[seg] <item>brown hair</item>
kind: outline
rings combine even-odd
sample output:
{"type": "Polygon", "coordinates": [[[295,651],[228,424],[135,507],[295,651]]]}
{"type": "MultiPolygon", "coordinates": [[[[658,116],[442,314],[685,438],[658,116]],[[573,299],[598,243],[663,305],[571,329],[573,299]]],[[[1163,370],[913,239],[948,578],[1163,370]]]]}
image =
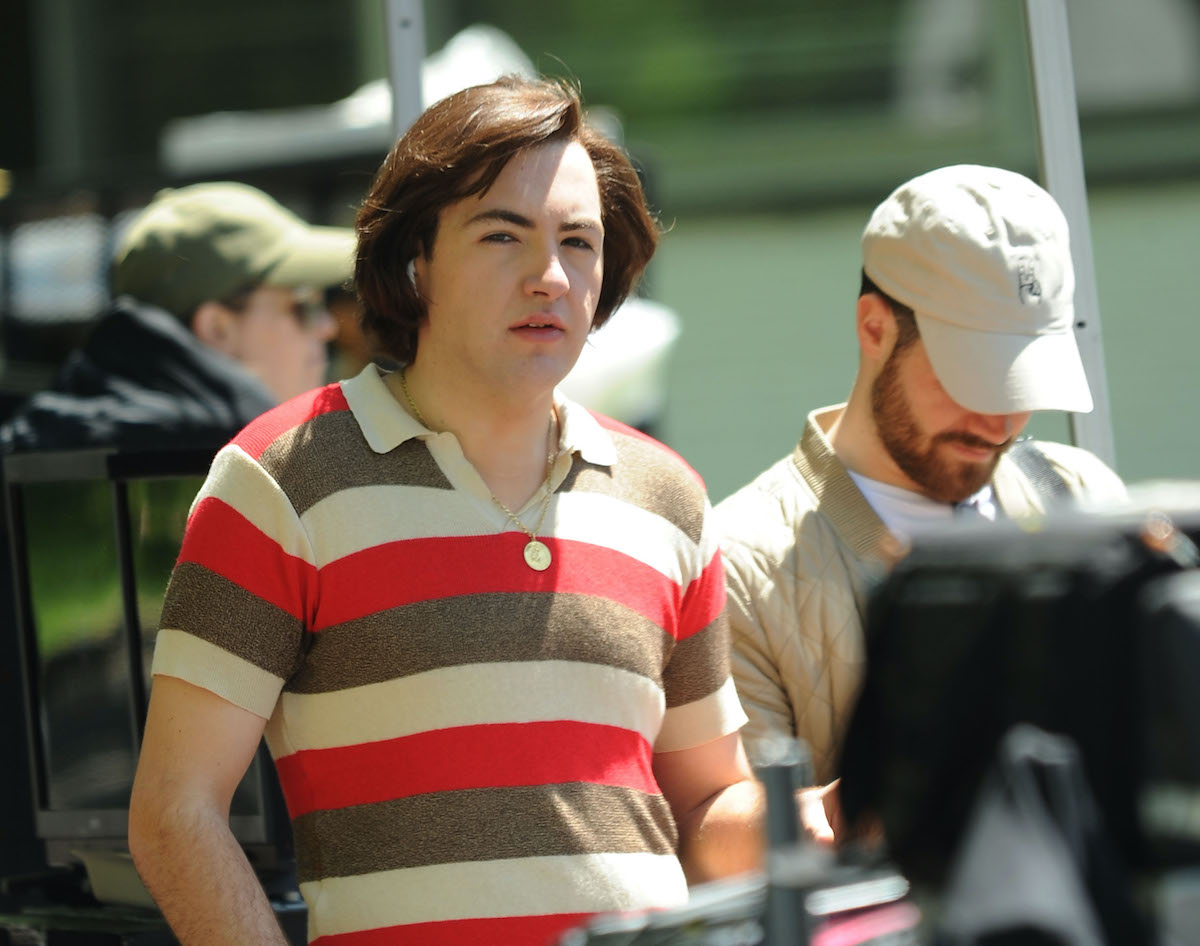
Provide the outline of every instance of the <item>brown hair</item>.
{"type": "Polygon", "coordinates": [[[621,149],[585,123],[578,91],[565,83],[508,76],[487,85],[471,87],[450,96],[427,109],[386,156],[357,216],[358,247],[354,279],[361,303],[363,328],[388,355],[406,364],[416,355],[418,326],[425,315],[425,305],[406,273],[407,263],[421,253],[431,253],[440,211],[458,200],[486,192],[515,154],[552,141],[579,141],[589,154],[597,176],[605,234],[603,245],[603,281],[592,327],[600,327],[633,288],[657,246],[658,226],[648,210],[638,175],[621,149]]]}

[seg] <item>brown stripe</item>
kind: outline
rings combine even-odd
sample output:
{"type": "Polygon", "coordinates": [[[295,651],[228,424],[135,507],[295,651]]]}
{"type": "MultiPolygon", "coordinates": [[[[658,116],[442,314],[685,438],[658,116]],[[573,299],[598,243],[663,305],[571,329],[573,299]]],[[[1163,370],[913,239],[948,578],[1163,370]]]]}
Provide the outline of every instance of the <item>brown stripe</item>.
{"type": "Polygon", "coordinates": [[[639,507],[670,522],[694,543],[700,542],[705,513],[705,495],[698,482],[679,463],[656,447],[631,437],[613,434],[619,461],[612,467],[592,465],[576,454],[572,468],[560,489],[595,493],[616,498],[639,507]]]}
{"type": "Polygon", "coordinates": [[[302,514],[322,499],[344,489],[376,485],[403,485],[450,489],[451,485],[433,459],[423,441],[412,438],[386,454],[377,454],[366,442],[351,411],[341,411],[321,415],[284,433],[263,454],[259,461],[286,493],[297,513],[302,514]]]}
{"type": "Polygon", "coordinates": [[[182,630],[205,640],[285,680],[300,662],[303,633],[301,621],[273,605],[255,596],[229,580],[196,563],[182,562],[174,569],[165,595],[160,622],[161,627],[182,630]],[[243,628],[253,628],[253,633],[246,633],[243,628]]]}
{"type": "Polygon", "coordinates": [[[436,864],[540,856],[648,852],[663,854],[675,852],[677,832],[665,799],[624,788],[583,783],[461,790],[303,815],[293,823],[300,883],[324,877],[339,877],[436,864]]]}
{"type": "Polygon", "coordinates": [[[727,619],[723,613],[704,629],[676,644],[663,678],[667,708],[689,703],[713,693],[725,682],[730,672],[729,650],[730,636],[727,619]]]}
{"type": "Polygon", "coordinates": [[[379,682],[444,667],[497,661],[565,660],[593,663],[625,669],[658,682],[670,637],[645,617],[612,601],[586,595],[530,593],[490,593],[421,602],[377,613],[327,629],[314,636],[307,662],[286,687],[290,692],[319,693],[379,682]]]}

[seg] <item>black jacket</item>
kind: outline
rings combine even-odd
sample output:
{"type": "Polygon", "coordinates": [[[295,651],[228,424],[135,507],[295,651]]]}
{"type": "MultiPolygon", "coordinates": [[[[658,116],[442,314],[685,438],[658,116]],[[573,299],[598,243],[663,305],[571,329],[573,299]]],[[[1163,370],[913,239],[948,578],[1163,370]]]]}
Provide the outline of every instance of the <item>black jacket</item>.
{"type": "Polygon", "coordinates": [[[69,356],[50,390],[37,393],[0,430],[0,444],[7,451],[99,446],[139,449],[209,446],[216,450],[234,436],[244,425],[276,403],[264,387],[232,359],[200,342],[181,321],[167,312],[123,297],[102,317],[84,347],[69,356]]]}

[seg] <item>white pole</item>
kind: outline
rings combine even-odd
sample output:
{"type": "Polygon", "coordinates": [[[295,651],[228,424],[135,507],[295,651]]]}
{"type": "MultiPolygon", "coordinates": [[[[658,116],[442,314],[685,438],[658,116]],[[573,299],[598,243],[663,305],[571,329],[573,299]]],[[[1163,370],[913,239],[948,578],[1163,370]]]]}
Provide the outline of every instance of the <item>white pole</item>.
{"type": "Polygon", "coordinates": [[[398,140],[422,111],[421,67],[425,56],[425,32],[422,0],[385,0],[385,26],[387,41],[390,85],[392,90],[392,129],[394,138],[398,140]]]}
{"type": "Polygon", "coordinates": [[[1073,442],[1091,451],[1110,465],[1115,467],[1115,449],[1101,335],[1101,328],[1072,62],[1065,0],[1024,0],[1027,37],[1029,46],[1042,183],[1056,199],[1068,220],[1076,282],[1075,300],[1076,336],[1095,406],[1090,414],[1069,414],[1073,442]]]}

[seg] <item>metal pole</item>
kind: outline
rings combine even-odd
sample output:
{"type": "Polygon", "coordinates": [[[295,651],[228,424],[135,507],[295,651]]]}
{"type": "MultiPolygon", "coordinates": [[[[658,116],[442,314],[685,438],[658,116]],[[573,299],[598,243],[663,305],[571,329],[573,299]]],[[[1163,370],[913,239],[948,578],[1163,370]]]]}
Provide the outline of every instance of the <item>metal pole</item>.
{"type": "Polygon", "coordinates": [[[1065,0],[1023,0],[1030,57],[1040,165],[1043,185],[1057,200],[1069,223],[1076,284],[1075,296],[1076,336],[1095,406],[1090,414],[1069,414],[1073,442],[1091,451],[1111,466],[1115,466],[1115,449],[1101,335],[1101,328],[1086,188],[1065,0]]]}
{"type": "Polygon", "coordinates": [[[392,90],[392,129],[394,138],[398,140],[422,111],[421,69],[425,56],[424,14],[422,0],[385,0],[385,26],[387,41],[390,85],[392,90]]]}

